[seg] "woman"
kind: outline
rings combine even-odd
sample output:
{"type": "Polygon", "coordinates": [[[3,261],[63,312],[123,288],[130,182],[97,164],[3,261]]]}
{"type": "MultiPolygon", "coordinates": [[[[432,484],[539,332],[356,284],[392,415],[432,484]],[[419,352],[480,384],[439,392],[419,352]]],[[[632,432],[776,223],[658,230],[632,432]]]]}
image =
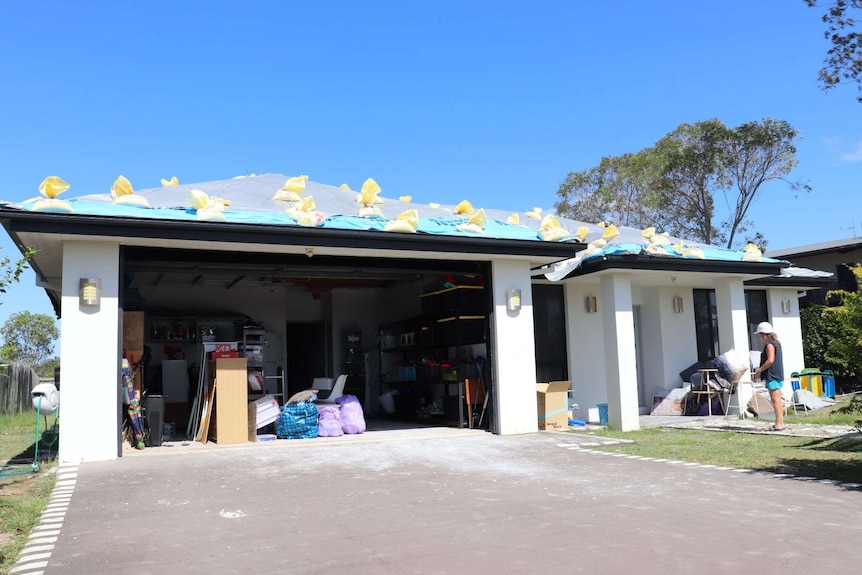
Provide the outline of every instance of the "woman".
{"type": "Polygon", "coordinates": [[[754,371],[755,378],[759,377],[765,381],[765,386],[769,393],[775,415],[775,424],[766,431],[781,431],[785,429],[783,417],[784,413],[782,390],[784,377],[781,345],[771,324],[767,322],[761,322],[757,327],[755,332],[764,344],[764,349],[761,353],[761,366],[754,371]]]}

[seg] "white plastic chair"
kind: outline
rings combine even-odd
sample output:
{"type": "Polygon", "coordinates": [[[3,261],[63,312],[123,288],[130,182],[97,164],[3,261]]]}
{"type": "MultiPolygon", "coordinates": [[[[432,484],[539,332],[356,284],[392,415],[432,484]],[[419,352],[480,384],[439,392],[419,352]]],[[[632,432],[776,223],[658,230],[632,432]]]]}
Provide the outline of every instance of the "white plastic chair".
{"type": "Polygon", "coordinates": [[[318,397],[316,404],[335,404],[337,399],[343,396],[344,389],[347,378],[347,374],[340,374],[336,380],[330,393],[324,398],[318,397]]]}

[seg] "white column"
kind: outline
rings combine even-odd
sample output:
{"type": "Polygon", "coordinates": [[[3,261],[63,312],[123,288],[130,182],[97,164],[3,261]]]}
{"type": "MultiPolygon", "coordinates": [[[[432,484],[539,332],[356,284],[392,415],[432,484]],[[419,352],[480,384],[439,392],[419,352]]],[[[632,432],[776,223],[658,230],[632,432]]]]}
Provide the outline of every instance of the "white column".
{"type": "Polygon", "coordinates": [[[639,430],[639,420],[634,329],[630,276],[623,274],[608,274],[601,277],[602,302],[601,311],[603,323],[606,368],[609,424],[622,431],[639,430]]]}
{"type": "Polygon", "coordinates": [[[784,375],[787,381],[791,380],[790,373],[798,372],[807,367],[823,369],[823,366],[804,366],[804,360],[800,318],[796,288],[774,288],[767,291],[767,303],[772,324],[782,347],[784,375]]]}
{"type": "Polygon", "coordinates": [[[495,393],[494,398],[497,417],[495,432],[502,435],[536,432],[538,428],[535,353],[530,269],[528,261],[494,260],[491,267],[494,309],[492,331],[494,355],[495,393]],[[507,294],[513,289],[521,289],[521,309],[517,311],[507,311],[507,294]]]}
{"type": "Polygon", "coordinates": [[[589,410],[598,404],[607,402],[606,369],[604,358],[604,346],[602,316],[598,311],[604,307],[604,301],[600,293],[599,284],[584,284],[567,281],[565,285],[565,312],[567,328],[567,346],[569,366],[569,377],[572,382],[571,386],[573,401],[579,405],[579,409],[574,415],[576,419],[589,420],[589,410]],[[587,311],[585,303],[587,297],[597,298],[596,312],[587,311]]]}
{"type": "MultiPolygon", "coordinates": [[[[750,348],[748,323],[743,280],[738,278],[726,277],[716,280],[716,302],[718,318],[718,329],[721,354],[733,349],[740,361],[749,364],[749,352],[750,348]]],[[[739,405],[746,406],[753,392],[749,370],[742,377],[738,387],[739,405]]],[[[733,403],[735,412],[736,399],[733,403]]]]}
{"type": "Polygon", "coordinates": [[[119,245],[115,243],[89,242],[66,242],[63,246],[63,268],[61,314],[61,384],[60,388],[61,436],[59,456],[62,462],[78,462],[112,459],[120,456],[120,364],[121,344],[119,313],[119,245]],[[99,278],[101,285],[100,303],[95,306],[84,305],[79,298],[79,278],[99,278]]]}

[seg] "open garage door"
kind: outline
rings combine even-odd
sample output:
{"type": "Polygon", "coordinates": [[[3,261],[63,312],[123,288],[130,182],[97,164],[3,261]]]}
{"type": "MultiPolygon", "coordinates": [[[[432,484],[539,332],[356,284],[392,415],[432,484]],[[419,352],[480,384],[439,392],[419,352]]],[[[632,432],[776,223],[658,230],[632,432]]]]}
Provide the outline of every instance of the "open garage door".
{"type": "Polygon", "coordinates": [[[274,395],[280,406],[295,393],[318,386],[323,397],[342,374],[348,375],[342,392],[358,396],[367,418],[436,425],[479,427],[490,429],[492,402],[484,400],[492,388],[489,365],[490,276],[487,262],[296,255],[125,247],[122,257],[124,315],[137,314],[143,350],[125,350],[145,358],[139,385],[162,415],[162,424],[174,439],[189,438],[184,434],[208,398],[199,397],[202,374],[215,353],[246,360],[248,385],[238,402],[274,395]],[[234,344],[214,350],[214,343],[234,344]]]}

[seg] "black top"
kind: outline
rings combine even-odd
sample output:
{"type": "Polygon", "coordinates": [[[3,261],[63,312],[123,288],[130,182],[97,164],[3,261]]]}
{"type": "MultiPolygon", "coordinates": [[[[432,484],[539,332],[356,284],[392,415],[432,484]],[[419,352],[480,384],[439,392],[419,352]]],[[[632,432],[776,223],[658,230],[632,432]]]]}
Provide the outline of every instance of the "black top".
{"type": "MultiPolygon", "coordinates": [[[[780,381],[784,381],[783,360],[781,345],[778,341],[768,341],[766,345],[772,345],[774,348],[774,362],[765,372],[761,371],[761,376],[764,381],[771,381],[775,380],[780,381]]],[[[761,353],[761,368],[767,359],[766,348],[761,353]]]]}

